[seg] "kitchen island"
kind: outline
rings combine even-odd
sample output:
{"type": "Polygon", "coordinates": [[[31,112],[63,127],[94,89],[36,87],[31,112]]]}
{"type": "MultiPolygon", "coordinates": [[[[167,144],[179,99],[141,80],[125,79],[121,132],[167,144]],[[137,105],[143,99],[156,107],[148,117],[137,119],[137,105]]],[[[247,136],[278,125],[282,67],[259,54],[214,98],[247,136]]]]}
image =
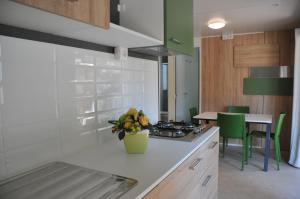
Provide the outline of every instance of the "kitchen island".
{"type": "MultiPolygon", "coordinates": [[[[84,167],[106,172],[135,179],[139,182],[137,185],[121,197],[123,199],[144,198],[159,198],[160,190],[161,188],[165,193],[166,187],[159,187],[171,178],[176,180],[175,174],[184,170],[186,164],[188,164],[187,170],[188,169],[193,172],[199,171],[203,175],[204,182],[200,182],[199,180],[201,176],[198,177],[196,173],[190,177],[196,176],[198,181],[194,181],[201,186],[206,186],[212,176],[210,175],[205,176],[206,175],[204,167],[214,168],[217,173],[218,163],[218,147],[219,127],[212,127],[208,131],[191,142],[187,142],[152,138],[150,139],[147,152],[144,154],[127,154],[124,149],[123,142],[119,142],[117,138],[104,140],[103,143],[95,147],[89,148],[63,158],[62,161],[84,167]],[[202,156],[208,158],[214,156],[217,161],[209,162],[204,158],[195,157],[202,151],[202,156]],[[203,162],[199,163],[203,158],[203,162]]],[[[215,199],[217,190],[213,190],[214,196],[215,199]]],[[[214,181],[217,181],[217,174],[214,176],[214,181]]],[[[193,182],[193,179],[187,179],[187,181],[193,182]]],[[[202,198],[212,198],[206,195],[202,198]]]]}

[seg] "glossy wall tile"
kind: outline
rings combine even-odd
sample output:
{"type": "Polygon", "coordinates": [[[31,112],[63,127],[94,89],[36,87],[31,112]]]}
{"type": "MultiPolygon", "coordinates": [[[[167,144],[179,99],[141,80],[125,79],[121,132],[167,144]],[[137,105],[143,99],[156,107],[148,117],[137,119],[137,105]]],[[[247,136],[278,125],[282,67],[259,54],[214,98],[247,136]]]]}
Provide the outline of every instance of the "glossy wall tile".
{"type": "Polygon", "coordinates": [[[10,37],[0,36],[0,179],[60,158],[65,155],[99,143],[99,135],[104,132],[106,133],[110,130],[102,130],[109,126],[108,120],[115,119],[128,108],[132,106],[145,110],[154,123],[158,118],[158,67],[157,62],[129,57],[127,61],[116,60],[112,54],[27,40],[19,39],[10,37]]]}

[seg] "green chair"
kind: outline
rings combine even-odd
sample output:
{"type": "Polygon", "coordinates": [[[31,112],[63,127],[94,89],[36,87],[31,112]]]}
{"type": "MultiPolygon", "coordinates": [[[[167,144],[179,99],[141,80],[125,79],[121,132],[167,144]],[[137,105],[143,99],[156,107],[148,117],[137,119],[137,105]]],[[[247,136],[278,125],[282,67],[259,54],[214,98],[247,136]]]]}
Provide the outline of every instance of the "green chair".
{"type": "Polygon", "coordinates": [[[236,139],[240,139],[243,141],[242,166],[241,170],[245,169],[244,168],[244,164],[247,163],[248,158],[249,144],[248,135],[246,131],[245,116],[244,114],[228,114],[218,113],[217,117],[217,121],[218,125],[220,128],[220,134],[223,138],[223,158],[225,155],[225,139],[232,138],[236,139]]]}
{"type": "Polygon", "coordinates": [[[191,120],[193,124],[199,124],[198,120],[193,119],[193,117],[197,115],[198,113],[198,111],[196,107],[193,107],[189,109],[191,120]]]}
{"type": "MultiPolygon", "coordinates": [[[[285,117],[286,117],[286,113],[280,113],[279,117],[276,124],[275,132],[272,132],[271,135],[271,139],[273,139],[275,143],[275,156],[277,164],[277,170],[279,170],[279,164],[281,161],[281,157],[280,140],[280,136],[282,129],[285,117]]],[[[252,131],[250,137],[250,158],[252,155],[252,144],[253,136],[258,137],[265,138],[266,136],[266,132],[264,131],[252,131]]]]}
{"type": "MultiPolygon", "coordinates": [[[[226,110],[230,113],[242,113],[246,114],[250,113],[250,109],[249,106],[228,106],[228,110],[226,110]]],[[[247,132],[249,129],[249,124],[246,124],[247,132]]],[[[228,146],[228,139],[225,140],[226,146],[228,146]]]]}

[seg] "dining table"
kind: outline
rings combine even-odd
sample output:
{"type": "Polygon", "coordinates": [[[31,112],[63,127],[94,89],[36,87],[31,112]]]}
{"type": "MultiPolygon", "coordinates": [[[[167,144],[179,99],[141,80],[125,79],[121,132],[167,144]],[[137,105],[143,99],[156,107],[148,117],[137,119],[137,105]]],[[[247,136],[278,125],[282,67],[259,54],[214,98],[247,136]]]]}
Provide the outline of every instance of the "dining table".
{"type": "MultiPolygon", "coordinates": [[[[245,114],[245,122],[248,123],[261,124],[266,125],[266,133],[265,146],[264,161],[264,165],[263,169],[266,173],[268,170],[268,162],[270,154],[270,139],[272,124],[272,115],[268,114],[245,114]]],[[[207,122],[212,121],[217,121],[217,114],[220,113],[233,114],[237,114],[237,113],[217,112],[203,112],[193,117],[193,119],[198,120],[202,120],[207,122]]]]}

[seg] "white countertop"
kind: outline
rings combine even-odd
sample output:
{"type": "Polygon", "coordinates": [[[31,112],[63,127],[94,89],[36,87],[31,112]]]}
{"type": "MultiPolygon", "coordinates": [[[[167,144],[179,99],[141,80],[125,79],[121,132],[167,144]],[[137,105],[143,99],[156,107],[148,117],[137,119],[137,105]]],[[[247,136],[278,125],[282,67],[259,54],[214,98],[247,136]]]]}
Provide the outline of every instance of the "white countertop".
{"type": "MultiPolygon", "coordinates": [[[[245,114],[245,121],[251,123],[258,123],[271,124],[272,122],[272,115],[268,114],[245,114]]],[[[194,119],[211,120],[217,120],[217,113],[219,112],[204,112],[200,114],[193,117],[194,119]]],[[[238,114],[236,113],[221,112],[219,113],[232,114],[238,114]]]]}
{"type": "Polygon", "coordinates": [[[125,199],[142,198],[165,178],[172,172],[185,160],[204,143],[217,132],[218,127],[212,127],[208,131],[191,142],[178,141],[162,139],[151,138],[149,142],[148,149],[145,154],[126,154],[123,142],[118,141],[118,138],[107,141],[92,148],[89,148],[74,154],[64,157],[62,161],[88,168],[94,169],[122,176],[132,178],[138,180],[138,184],[120,198],[125,199]]]}

